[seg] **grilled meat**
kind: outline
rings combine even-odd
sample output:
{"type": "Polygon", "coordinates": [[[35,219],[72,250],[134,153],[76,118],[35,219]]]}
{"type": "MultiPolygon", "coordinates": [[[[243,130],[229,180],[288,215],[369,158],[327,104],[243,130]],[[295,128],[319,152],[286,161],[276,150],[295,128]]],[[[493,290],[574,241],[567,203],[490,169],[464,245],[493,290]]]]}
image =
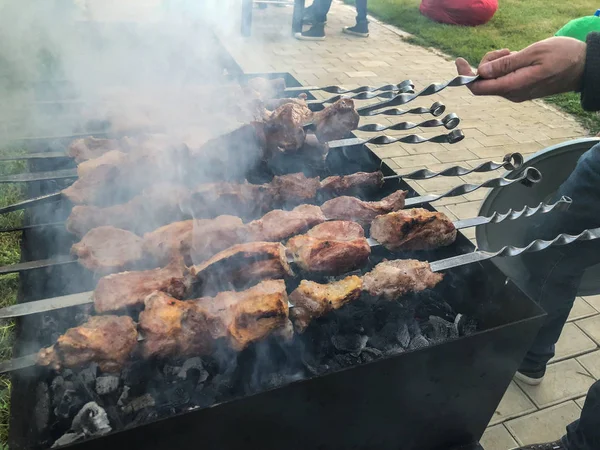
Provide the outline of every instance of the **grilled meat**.
{"type": "Polygon", "coordinates": [[[191,245],[192,233],[194,226],[193,220],[187,220],[172,223],[161,227],[151,232],[143,234],[143,249],[144,253],[152,257],[157,263],[161,264],[166,261],[171,260],[174,255],[181,253],[185,254],[185,246],[189,252],[191,245]]]}
{"type": "Polygon", "coordinates": [[[136,307],[144,304],[144,299],[154,291],[164,292],[176,298],[184,298],[187,294],[190,287],[190,281],[187,269],[181,258],[175,259],[163,268],[141,271],[123,272],[106,276],[100,279],[94,292],[93,296],[96,313],[103,313],[123,310],[132,307],[136,307]]]}
{"type": "Polygon", "coordinates": [[[407,191],[397,191],[379,201],[367,202],[354,197],[346,196],[337,197],[327,201],[321,206],[322,211],[328,219],[354,221],[360,223],[364,228],[369,227],[372,221],[376,216],[399,210],[404,208],[407,191]]]}
{"type": "Polygon", "coordinates": [[[274,196],[278,205],[294,205],[308,201],[315,198],[320,187],[320,181],[318,177],[312,178],[308,178],[302,173],[296,173],[280,176],[275,176],[269,185],[274,192],[274,196]]]}
{"type": "Polygon", "coordinates": [[[103,226],[91,230],[84,236],[80,242],[73,244],[71,249],[71,253],[79,258],[79,263],[88,269],[97,273],[106,274],[123,271],[131,267],[142,260],[142,239],[136,235],[128,231],[115,228],[111,226],[103,226]]]}
{"type": "Polygon", "coordinates": [[[364,172],[358,172],[353,174],[342,176],[331,176],[326,178],[321,181],[320,191],[325,194],[335,196],[344,194],[348,195],[356,191],[360,192],[369,189],[379,189],[384,185],[383,173],[379,171],[370,173],[364,172]]]}
{"type": "Polygon", "coordinates": [[[325,221],[326,219],[318,206],[308,205],[301,205],[290,211],[278,210],[273,210],[264,215],[261,219],[255,220],[246,225],[247,241],[257,241],[276,242],[283,241],[296,234],[301,233],[312,227],[325,221]]]}
{"type": "Polygon", "coordinates": [[[94,206],[75,206],[67,220],[66,227],[68,231],[81,237],[90,230],[99,226],[107,225],[141,234],[150,231],[184,217],[180,205],[189,194],[188,190],[180,186],[165,184],[158,184],[123,204],[102,208],[94,206]]]}
{"type": "Polygon", "coordinates": [[[65,334],[61,335],[53,346],[39,350],[37,364],[44,366],[49,366],[53,369],[58,370],[62,368],[77,368],[93,362],[97,363],[102,372],[118,372],[131,356],[137,345],[137,332],[135,324],[129,316],[119,316],[107,315],[90,317],[87,322],[77,327],[68,329],[65,334]]]}
{"type": "Polygon", "coordinates": [[[388,300],[393,300],[408,293],[418,292],[435,287],[443,278],[443,274],[436,273],[432,272],[429,263],[416,260],[395,260],[391,261],[385,261],[376,265],[373,270],[364,275],[363,280],[363,289],[374,297],[382,297],[388,300]]]}
{"type": "Polygon", "coordinates": [[[359,298],[362,292],[362,279],[357,276],[350,276],[341,280],[332,282],[326,284],[322,284],[311,281],[302,280],[299,286],[289,296],[290,301],[294,306],[290,311],[290,316],[293,321],[295,330],[300,333],[304,331],[313,319],[323,316],[329,312],[340,308],[347,303],[359,298]]]}
{"type": "Polygon", "coordinates": [[[236,287],[243,287],[249,283],[267,279],[276,279],[291,276],[292,272],[286,259],[285,248],[282,244],[270,242],[252,242],[233,246],[217,254],[203,263],[191,267],[190,272],[195,279],[204,286],[220,286],[230,283],[236,287]]]}
{"type": "Polygon", "coordinates": [[[248,290],[240,292],[221,292],[215,298],[207,297],[186,301],[180,301],[160,292],[153,293],[146,298],[144,311],[140,313],[139,327],[145,338],[142,348],[143,356],[147,358],[154,357],[205,355],[213,351],[215,340],[224,339],[233,350],[241,350],[249,344],[263,339],[272,333],[286,328],[289,323],[289,310],[285,284],[283,280],[263,281],[248,290]]]}
{"type": "Polygon", "coordinates": [[[434,249],[452,244],[456,240],[457,232],[452,222],[445,214],[438,212],[431,212],[422,208],[415,208],[390,213],[376,217],[371,224],[371,236],[388,249],[393,251],[402,250],[425,250],[434,249]]]}
{"type": "Polygon", "coordinates": [[[98,167],[104,165],[119,166],[127,163],[128,159],[128,155],[118,150],[111,150],[96,158],[87,160],[78,164],[77,169],[78,178],[83,178],[98,167]]]}
{"type": "Polygon", "coordinates": [[[294,260],[303,270],[315,273],[333,274],[341,274],[357,268],[365,264],[370,254],[370,248],[361,226],[355,222],[335,221],[320,224],[309,230],[307,234],[291,238],[286,245],[287,251],[294,260]]]}
{"type": "Polygon", "coordinates": [[[311,121],[313,114],[304,100],[298,99],[282,105],[272,112],[269,119],[265,123],[264,129],[267,143],[267,150],[272,153],[281,152],[294,152],[301,148],[304,143],[305,137],[305,132],[303,126],[311,121]]]}
{"type": "Polygon", "coordinates": [[[355,129],[358,125],[360,117],[354,106],[354,100],[347,98],[342,98],[331,105],[318,112],[314,113],[313,122],[315,125],[315,133],[320,142],[326,142],[332,140],[342,139],[348,136],[351,131],[355,129]]]}
{"type": "Polygon", "coordinates": [[[115,191],[120,177],[120,171],[119,167],[112,165],[102,165],[93,169],[84,177],[77,180],[70,186],[62,191],[62,195],[64,196],[74,204],[88,204],[95,205],[114,204],[114,198],[118,195],[115,191]],[[112,187],[107,189],[107,185],[112,187]]]}
{"type": "Polygon", "coordinates": [[[110,139],[87,137],[83,138],[74,140],[69,146],[67,152],[68,156],[72,157],[78,163],[96,158],[112,150],[119,150],[120,146],[118,140],[110,139]]]}

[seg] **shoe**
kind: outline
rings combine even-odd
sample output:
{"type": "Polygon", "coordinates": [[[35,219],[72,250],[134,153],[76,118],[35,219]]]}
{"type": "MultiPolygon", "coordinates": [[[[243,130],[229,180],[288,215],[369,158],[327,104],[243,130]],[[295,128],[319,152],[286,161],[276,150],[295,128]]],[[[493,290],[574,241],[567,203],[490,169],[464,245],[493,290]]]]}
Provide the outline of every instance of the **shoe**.
{"type": "Polygon", "coordinates": [[[356,26],[350,27],[343,27],[342,31],[344,33],[356,36],[363,37],[369,37],[368,22],[364,21],[366,22],[357,22],[356,26]]]}
{"type": "Polygon", "coordinates": [[[301,33],[296,33],[295,35],[296,39],[303,40],[311,40],[315,41],[320,40],[325,40],[325,33],[324,29],[325,27],[325,23],[318,23],[320,24],[315,24],[308,30],[301,33]]]}
{"type": "Polygon", "coordinates": [[[536,386],[540,384],[543,380],[545,373],[545,369],[544,371],[535,373],[517,371],[514,378],[528,385],[532,386],[536,386]]]}
{"type": "Polygon", "coordinates": [[[516,447],[509,450],[568,450],[562,445],[561,441],[556,441],[554,442],[528,445],[520,447],[516,447]]]}

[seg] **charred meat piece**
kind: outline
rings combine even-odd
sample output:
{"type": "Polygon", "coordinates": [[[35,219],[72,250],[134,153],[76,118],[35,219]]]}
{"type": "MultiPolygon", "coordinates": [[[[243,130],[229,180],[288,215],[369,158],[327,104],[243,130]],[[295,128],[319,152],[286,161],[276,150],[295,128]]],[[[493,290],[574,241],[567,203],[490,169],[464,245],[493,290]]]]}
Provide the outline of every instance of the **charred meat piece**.
{"type": "Polygon", "coordinates": [[[390,213],[376,217],[371,224],[371,236],[388,249],[393,251],[402,250],[425,250],[434,249],[452,244],[456,240],[457,232],[453,223],[445,214],[438,212],[432,212],[422,208],[415,208],[390,213]]]}
{"type": "Polygon", "coordinates": [[[338,221],[324,222],[309,230],[307,234],[291,238],[286,245],[287,251],[294,260],[303,270],[311,272],[335,275],[344,273],[362,266],[366,263],[370,255],[370,247],[364,235],[364,231],[360,225],[354,222],[338,221]]]}
{"type": "Polygon", "coordinates": [[[118,272],[132,268],[135,264],[139,264],[143,257],[142,246],[143,241],[140,237],[128,231],[109,226],[103,226],[92,229],[84,236],[80,242],[74,244],[71,249],[71,254],[76,255],[79,259],[79,263],[88,269],[97,273],[104,274],[108,274],[118,272]]]}
{"type": "Polygon", "coordinates": [[[443,278],[443,274],[436,273],[432,272],[429,263],[416,260],[401,260],[385,261],[376,265],[372,270],[363,276],[363,289],[374,297],[382,297],[387,300],[393,300],[402,296],[408,293],[413,293],[434,288],[443,278]]]}
{"type": "Polygon", "coordinates": [[[315,133],[320,142],[326,142],[332,140],[342,139],[348,136],[351,131],[355,129],[358,125],[360,117],[354,106],[354,100],[347,98],[342,98],[331,105],[318,112],[314,113],[313,120],[316,129],[315,133]]]}
{"type": "Polygon", "coordinates": [[[100,279],[94,292],[93,296],[96,313],[102,313],[118,311],[133,307],[138,307],[144,304],[144,299],[154,291],[164,292],[176,298],[184,298],[187,294],[190,287],[190,280],[186,266],[181,259],[175,259],[166,267],[143,271],[123,272],[106,276],[100,279]]]}
{"type": "Polygon", "coordinates": [[[257,241],[276,242],[283,241],[296,234],[301,233],[327,220],[318,206],[308,205],[301,205],[290,211],[280,210],[274,210],[267,213],[260,219],[252,221],[246,225],[247,237],[247,241],[257,241]]]}
{"type": "Polygon", "coordinates": [[[44,366],[49,366],[53,369],[58,370],[65,368],[77,368],[95,361],[99,366],[100,370],[106,372],[118,372],[131,356],[137,345],[137,332],[135,324],[129,316],[119,316],[108,315],[90,317],[87,322],[77,327],[68,329],[65,334],[61,335],[53,346],[39,350],[37,364],[44,366]]]}
{"type": "Polygon", "coordinates": [[[190,272],[201,285],[220,286],[230,284],[236,287],[242,287],[252,282],[268,279],[277,279],[292,275],[285,253],[285,248],[281,243],[265,242],[252,242],[233,246],[217,254],[203,263],[190,267],[190,272]]]}
{"type": "Polygon", "coordinates": [[[111,150],[96,158],[87,160],[78,164],[77,169],[78,178],[83,178],[101,165],[107,165],[118,166],[124,164],[128,161],[128,155],[118,150],[111,150]]]}
{"type": "Polygon", "coordinates": [[[191,245],[191,240],[192,232],[194,227],[193,220],[185,220],[172,223],[161,227],[151,232],[144,234],[143,239],[143,249],[144,253],[150,256],[159,264],[163,263],[172,259],[175,254],[182,253],[183,248],[187,245],[188,252],[191,245]]]}
{"type": "Polygon", "coordinates": [[[345,196],[338,197],[327,201],[321,206],[321,208],[326,217],[331,220],[341,220],[354,221],[359,223],[365,228],[369,227],[372,221],[376,216],[399,210],[404,208],[407,191],[397,191],[379,201],[375,201],[369,202],[361,200],[355,197],[345,196]]]}
{"type": "Polygon", "coordinates": [[[81,237],[90,230],[99,226],[108,225],[134,232],[141,235],[173,221],[180,220],[184,217],[179,205],[189,196],[189,191],[181,186],[166,184],[159,184],[154,187],[135,197],[126,203],[103,208],[92,206],[75,206],[67,220],[66,227],[68,231],[81,237]]]}
{"type": "Polygon", "coordinates": [[[114,189],[106,189],[107,186],[116,187],[121,176],[119,167],[112,165],[101,165],[88,172],[87,175],[77,180],[70,186],[62,191],[62,195],[64,196],[74,204],[88,204],[95,205],[114,204],[114,199],[118,194],[114,192],[114,189]]]}
{"type": "Polygon", "coordinates": [[[362,279],[357,276],[350,276],[341,280],[325,284],[322,284],[311,281],[302,280],[299,286],[290,295],[289,299],[294,307],[289,311],[296,331],[302,333],[308,326],[312,320],[322,316],[329,312],[340,308],[347,303],[359,298],[362,292],[362,279]]]}
{"type": "Polygon", "coordinates": [[[383,173],[380,171],[368,173],[366,172],[356,172],[358,173],[342,176],[331,176],[326,178],[321,181],[320,191],[325,194],[330,195],[347,195],[355,191],[361,192],[370,189],[379,189],[384,185],[383,173]]]}
{"type": "Polygon", "coordinates": [[[304,124],[311,122],[313,114],[304,100],[295,100],[295,101],[283,104],[273,112],[270,117],[266,122],[264,128],[268,151],[272,153],[281,152],[294,152],[301,148],[304,143],[305,137],[304,124]]]}
{"type": "Polygon", "coordinates": [[[112,150],[119,150],[120,146],[117,140],[91,137],[86,137],[84,138],[74,140],[69,146],[67,151],[67,155],[73,158],[78,163],[96,158],[112,150]]]}
{"type": "Polygon", "coordinates": [[[312,178],[308,178],[302,173],[296,173],[280,176],[275,176],[269,185],[274,193],[275,201],[280,205],[294,205],[306,202],[314,199],[320,187],[320,181],[318,177],[312,178]]]}

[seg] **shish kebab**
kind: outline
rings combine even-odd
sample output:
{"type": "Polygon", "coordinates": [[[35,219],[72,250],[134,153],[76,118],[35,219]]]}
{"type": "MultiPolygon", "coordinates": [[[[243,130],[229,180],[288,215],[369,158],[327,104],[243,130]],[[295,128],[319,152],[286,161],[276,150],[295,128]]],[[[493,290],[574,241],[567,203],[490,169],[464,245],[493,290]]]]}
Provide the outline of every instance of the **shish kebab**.
{"type": "MultiPolygon", "coordinates": [[[[92,216],[112,225],[91,227],[96,224],[85,220],[85,211],[96,211],[89,207],[75,207],[67,224],[69,230],[73,232],[71,219],[76,220],[80,227],[87,223],[90,230],[81,244],[75,244],[73,252],[79,256],[88,259],[90,269],[100,271],[113,271],[126,268],[129,264],[141,259],[145,248],[154,257],[161,251],[158,245],[165,246],[159,241],[165,237],[172,239],[172,234],[190,233],[195,222],[186,221],[161,228],[154,237],[150,236],[145,247],[140,237],[119,227],[132,228],[132,222],[150,228],[149,224],[161,225],[154,220],[157,202],[152,202],[147,209],[143,207],[132,215],[123,214],[122,208],[113,207],[108,209],[115,210],[114,218],[117,222],[106,220],[112,216],[101,210],[92,216]],[[118,251],[126,244],[129,256],[125,259],[119,254],[113,259],[114,251],[118,251]],[[100,248],[100,252],[94,254],[93,247],[100,248]],[[102,248],[95,244],[99,239],[102,243],[102,248]],[[145,211],[151,212],[152,217],[146,217],[145,211]],[[99,262],[102,257],[106,262],[99,262]]],[[[528,168],[521,176],[513,180],[499,179],[488,180],[480,186],[466,185],[456,187],[444,195],[416,197],[405,200],[406,192],[398,191],[377,202],[366,202],[354,197],[344,196],[334,198],[325,202],[319,212],[329,219],[357,220],[367,228],[374,216],[423,203],[434,201],[445,196],[461,195],[483,186],[506,186],[517,182],[536,183],[541,179],[541,175],[534,168],[528,168]]],[[[61,257],[48,260],[32,261],[0,268],[0,274],[11,273],[73,262],[77,260],[67,257],[61,257]]],[[[351,189],[354,181],[379,179],[371,174],[355,174],[347,177],[329,177],[327,183],[320,185],[338,191],[351,189]]],[[[259,198],[252,201],[247,197],[242,197],[243,201],[230,204],[232,212],[240,209],[249,204],[255,207],[261,203],[259,198]]],[[[162,213],[161,218],[169,217],[171,221],[180,218],[180,206],[177,202],[172,208],[172,212],[167,213],[165,208],[158,208],[162,213]]],[[[311,184],[304,183],[301,187],[297,182],[304,179],[302,174],[290,185],[300,189],[294,189],[296,201],[303,199],[302,190],[311,184]]],[[[240,227],[242,223],[240,218],[231,218],[224,216],[221,223],[227,227],[240,227]]],[[[205,199],[200,203],[203,210],[213,203],[223,213],[222,202],[210,202],[205,199]]],[[[204,220],[195,224],[210,228],[216,226],[219,221],[213,222],[204,220]]],[[[303,220],[301,211],[297,211],[288,218],[296,221],[303,220]]],[[[217,212],[213,214],[203,214],[194,209],[196,217],[215,216],[217,212]]],[[[286,211],[280,211],[271,220],[273,224],[277,215],[285,215],[286,211]]],[[[314,193],[314,189],[310,190],[310,194],[303,197],[310,198],[314,193]]],[[[264,202],[264,192],[260,192],[261,198],[264,202]]],[[[140,234],[144,230],[133,229],[140,234]]],[[[250,232],[254,237],[259,235],[255,232],[250,232]]],[[[229,242],[233,238],[229,237],[225,242],[229,242]]],[[[208,189],[211,195],[215,190],[208,189]]],[[[163,199],[166,192],[161,191],[163,199]]],[[[216,195],[215,199],[223,198],[216,195]]]]}
{"type": "Polygon", "coordinates": [[[362,277],[351,276],[327,285],[305,281],[288,297],[294,303],[290,314],[284,280],[274,280],[263,282],[243,292],[222,292],[214,298],[203,298],[181,302],[161,293],[152,293],[145,299],[147,310],[141,313],[138,327],[129,316],[93,316],[83,325],[70,329],[52,346],[33,354],[0,363],[0,374],[38,364],[56,369],[79,367],[93,361],[104,371],[117,371],[133,357],[139,348],[142,357],[184,356],[188,351],[196,355],[211,351],[216,340],[223,338],[232,349],[239,350],[274,333],[289,337],[290,315],[297,332],[302,333],[311,321],[356,299],[365,291],[372,296],[392,300],[412,292],[418,292],[435,287],[444,276],[436,272],[501,256],[516,256],[523,253],[541,251],[550,247],[567,245],[574,242],[600,239],[600,228],[587,230],[576,236],[561,234],[551,241],[537,240],[522,248],[507,246],[494,253],[478,251],[430,263],[416,260],[384,261],[362,277]]]}
{"type": "MultiPolygon", "coordinates": [[[[137,272],[124,272],[102,277],[93,293],[88,292],[12,306],[0,310],[0,318],[14,317],[94,302],[97,313],[106,313],[141,306],[146,295],[155,290],[163,291],[177,298],[184,298],[192,283],[189,272],[201,283],[220,282],[246,283],[261,278],[276,278],[292,274],[288,262],[295,262],[302,271],[315,274],[324,273],[342,273],[364,264],[370,253],[370,246],[378,245],[377,240],[365,238],[362,227],[356,223],[344,221],[332,221],[315,226],[305,235],[293,236],[285,247],[276,242],[253,242],[234,246],[218,253],[213,257],[189,269],[181,256],[171,255],[173,259],[166,267],[137,272]],[[231,273],[234,280],[222,280],[222,272],[231,273]]],[[[420,209],[415,209],[378,216],[373,222],[374,234],[392,250],[414,250],[435,248],[452,243],[456,236],[456,229],[451,221],[442,214],[420,209]]],[[[485,219],[487,223],[496,223],[567,208],[570,204],[570,199],[564,198],[552,205],[544,205],[515,212],[511,211],[485,219]]],[[[212,237],[203,236],[200,243],[201,254],[196,261],[206,256],[204,246],[212,237]]],[[[463,222],[478,221],[485,218],[473,218],[463,222]]]]}

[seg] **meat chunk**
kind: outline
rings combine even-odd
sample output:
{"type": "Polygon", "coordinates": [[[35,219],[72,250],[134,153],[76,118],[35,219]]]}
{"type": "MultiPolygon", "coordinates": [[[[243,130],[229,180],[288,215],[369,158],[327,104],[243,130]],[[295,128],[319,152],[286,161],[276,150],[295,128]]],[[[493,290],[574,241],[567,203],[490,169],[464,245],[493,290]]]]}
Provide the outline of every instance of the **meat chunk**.
{"type": "Polygon", "coordinates": [[[236,287],[242,287],[251,282],[257,282],[261,280],[282,278],[293,274],[287,262],[284,246],[280,243],[266,242],[252,242],[233,246],[217,254],[203,263],[189,268],[192,275],[201,285],[220,286],[230,283],[236,287]]]}
{"type": "Polygon", "coordinates": [[[97,273],[104,274],[108,274],[125,270],[141,263],[143,256],[142,245],[143,241],[140,237],[128,231],[109,226],[101,226],[93,229],[87,233],[80,242],[73,244],[71,249],[71,253],[79,258],[79,263],[88,269],[97,273]]]}
{"type": "Polygon", "coordinates": [[[311,121],[313,114],[304,100],[297,100],[293,102],[283,104],[273,112],[265,124],[264,128],[267,142],[267,149],[271,152],[294,152],[301,148],[304,143],[305,137],[304,125],[311,121]]]}
{"type": "Polygon", "coordinates": [[[66,229],[75,235],[82,236],[90,230],[99,226],[109,225],[136,233],[140,235],[166,224],[184,218],[180,205],[189,196],[189,191],[182,186],[167,184],[159,184],[135,197],[126,203],[103,208],[95,206],[74,206],[66,223],[66,229]]]}
{"type": "Polygon", "coordinates": [[[275,176],[270,184],[273,191],[275,199],[278,205],[293,205],[309,201],[314,200],[320,187],[320,181],[318,177],[312,178],[308,178],[302,173],[295,173],[281,176],[275,176]]]}
{"type": "Polygon", "coordinates": [[[326,219],[319,207],[311,205],[301,205],[290,211],[280,210],[274,210],[267,213],[260,219],[248,223],[246,227],[248,241],[255,241],[278,242],[283,241],[296,234],[301,233],[316,225],[323,223],[326,219]]]}
{"type": "Polygon", "coordinates": [[[133,307],[138,307],[144,304],[144,299],[154,291],[164,292],[176,298],[184,298],[187,294],[190,287],[190,280],[186,266],[181,259],[176,259],[165,267],[145,271],[123,272],[106,276],[100,279],[94,292],[93,297],[96,313],[102,313],[118,311],[133,307]]]}
{"type": "Polygon", "coordinates": [[[331,220],[341,220],[354,221],[359,223],[365,228],[369,227],[372,221],[376,216],[399,210],[404,208],[407,191],[397,191],[379,201],[366,202],[355,197],[345,196],[338,197],[327,201],[321,206],[321,208],[326,217],[331,220]]]}
{"type": "Polygon", "coordinates": [[[443,279],[443,274],[436,273],[432,272],[429,263],[416,260],[401,260],[385,261],[376,265],[373,270],[364,275],[363,280],[363,289],[374,297],[382,297],[387,300],[393,300],[402,296],[408,293],[414,293],[433,288],[443,279]]]}
{"type": "Polygon", "coordinates": [[[44,366],[49,366],[53,369],[58,370],[65,368],[77,368],[93,362],[97,363],[102,372],[118,372],[131,356],[137,345],[137,334],[136,325],[130,317],[108,315],[90,317],[87,322],[81,325],[67,330],[65,334],[61,335],[53,346],[39,350],[37,364],[44,366]]]}
{"type": "Polygon", "coordinates": [[[314,113],[313,120],[316,129],[315,133],[320,142],[326,142],[332,140],[342,139],[348,136],[352,130],[356,129],[358,125],[360,117],[354,106],[354,100],[347,98],[342,98],[331,105],[318,112],[314,113]]]}
{"type": "Polygon", "coordinates": [[[105,189],[106,186],[117,186],[120,175],[120,171],[119,167],[112,165],[101,165],[93,169],[85,176],[80,178],[67,188],[62,191],[62,195],[64,196],[74,204],[88,204],[95,205],[114,204],[113,199],[115,195],[110,189],[105,189]]]}
{"type": "Polygon", "coordinates": [[[91,136],[74,140],[69,146],[67,152],[67,156],[74,158],[77,163],[79,163],[96,158],[112,150],[118,150],[120,146],[117,140],[113,139],[95,138],[91,136]]]}
{"type": "Polygon", "coordinates": [[[342,176],[331,176],[322,180],[320,184],[320,191],[325,194],[330,195],[348,195],[354,192],[358,192],[370,189],[379,189],[384,185],[383,173],[380,171],[368,173],[366,172],[358,172],[353,174],[342,176]]]}
{"type": "Polygon", "coordinates": [[[322,223],[309,230],[307,234],[291,238],[286,245],[288,253],[303,270],[315,273],[332,274],[341,274],[360,267],[366,263],[370,255],[370,248],[361,226],[354,222],[336,221],[322,223]]]}
{"type": "Polygon", "coordinates": [[[150,256],[159,264],[171,260],[174,255],[180,253],[186,253],[182,250],[186,245],[189,252],[191,245],[193,226],[193,220],[185,220],[172,223],[161,227],[151,232],[144,234],[143,239],[143,250],[145,254],[150,256]]]}
{"type": "Polygon", "coordinates": [[[77,169],[77,173],[79,178],[83,178],[91,172],[98,167],[102,165],[109,165],[118,166],[124,164],[128,161],[128,155],[118,150],[112,150],[107,152],[96,158],[87,160],[78,164],[77,169]]]}
{"type": "Polygon", "coordinates": [[[359,298],[362,292],[362,279],[357,276],[350,276],[341,280],[324,284],[317,283],[312,281],[302,280],[299,286],[290,294],[289,298],[293,306],[290,313],[296,331],[302,333],[308,326],[313,319],[320,317],[331,311],[339,309],[344,305],[359,298]]]}
{"type": "Polygon", "coordinates": [[[432,212],[422,208],[415,208],[390,213],[376,217],[371,224],[371,236],[388,249],[393,251],[402,250],[425,250],[434,249],[452,244],[456,240],[457,232],[452,221],[445,214],[438,212],[432,212]]]}

